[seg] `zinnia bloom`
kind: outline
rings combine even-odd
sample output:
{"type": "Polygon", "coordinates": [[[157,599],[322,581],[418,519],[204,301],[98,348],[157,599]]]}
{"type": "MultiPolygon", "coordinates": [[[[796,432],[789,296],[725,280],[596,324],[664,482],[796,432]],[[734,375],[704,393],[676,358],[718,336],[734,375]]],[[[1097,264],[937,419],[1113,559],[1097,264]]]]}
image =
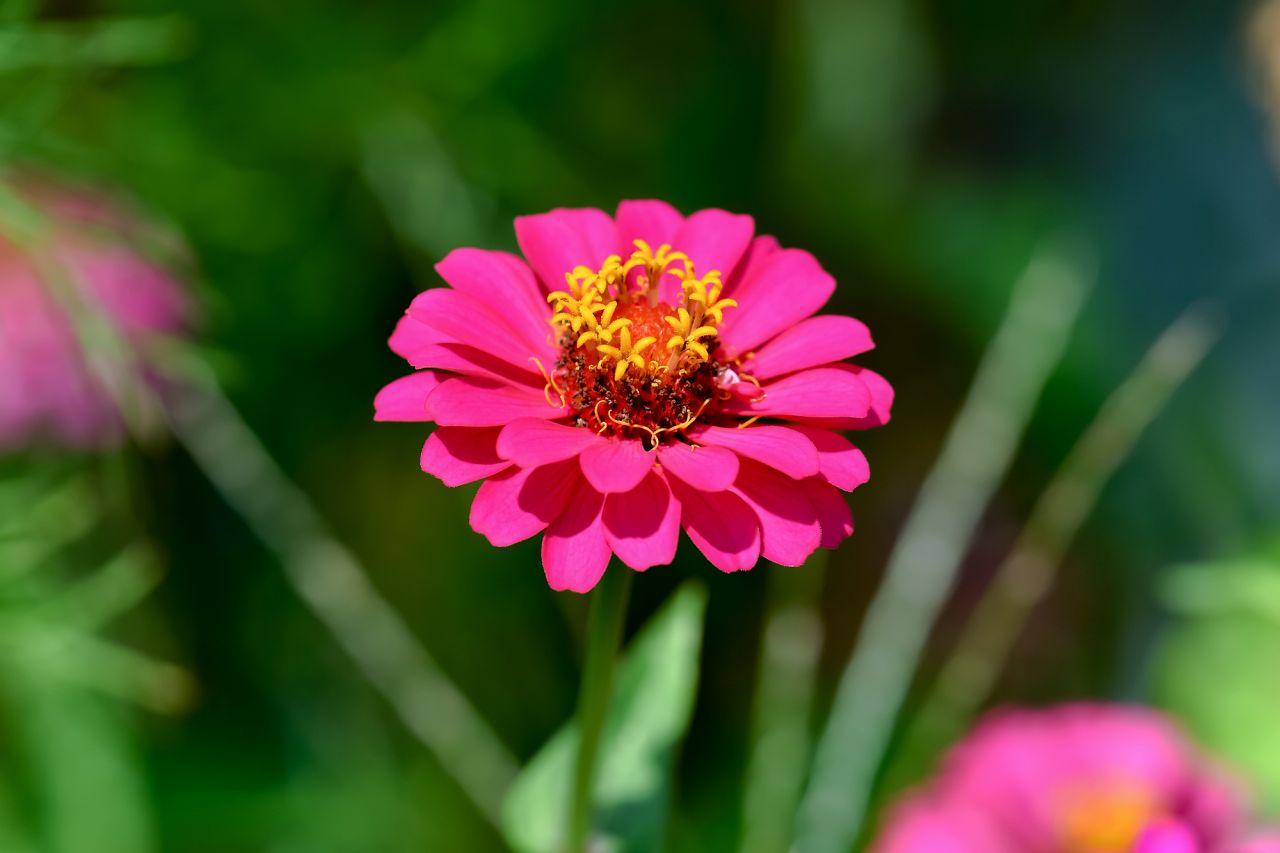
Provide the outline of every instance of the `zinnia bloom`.
{"type": "Polygon", "coordinates": [[[499,547],[542,534],[542,558],[548,582],[554,589],[591,590],[614,554],[637,571],[672,561],[681,527],[710,562],[723,571],[749,569],[761,558],[797,566],[819,547],[834,547],[852,532],[852,515],[840,491],[852,491],[870,476],[864,456],[835,430],[878,426],[888,420],[893,391],[884,378],[842,361],[873,348],[867,327],[850,317],[815,314],[831,296],[836,283],[808,252],[781,248],[773,237],[755,236],[751,217],[706,209],[685,218],[662,201],[621,202],[614,218],[594,209],[564,209],[516,219],[515,231],[524,259],[496,251],[456,249],[436,267],[448,287],[428,290],[415,299],[390,339],[390,347],[419,370],[386,386],[374,401],[378,420],[434,421],[438,425],[423,447],[421,467],[451,487],[483,479],[472,506],[471,526],[499,547]]]}
{"type": "Polygon", "coordinates": [[[35,443],[99,449],[120,439],[122,419],[116,402],[79,333],[87,317],[95,323],[105,321],[127,345],[140,350],[151,336],[180,332],[189,311],[184,292],[164,269],[140,255],[132,243],[140,229],[150,228],[110,199],[96,192],[38,181],[20,180],[15,190],[46,221],[36,247],[0,231],[0,452],[35,443]]]}
{"type": "Polygon", "coordinates": [[[893,810],[873,853],[1218,853],[1266,853],[1275,841],[1248,835],[1239,791],[1183,738],[1173,723],[1156,712],[1135,707],[1080,704],[1041,711],[997,711],[950,752],[938,777],[922,790],[910,795],[893,810]]]}

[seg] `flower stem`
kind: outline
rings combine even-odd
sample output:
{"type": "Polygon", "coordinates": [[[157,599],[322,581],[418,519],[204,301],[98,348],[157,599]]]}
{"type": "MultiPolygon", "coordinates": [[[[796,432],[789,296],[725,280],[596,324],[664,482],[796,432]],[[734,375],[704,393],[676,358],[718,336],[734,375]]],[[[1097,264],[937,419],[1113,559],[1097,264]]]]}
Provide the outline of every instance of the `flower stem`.
{"type": "Polygon", "coordinates": [[[623,567],[606,572],[594,592],[587,624],[586,654],[578,707],[578,720],[580,736],[573,787],[567,851],[571,853],[584,853],[591,827],[593,790],[601,737],[612,693],[614,671],[624,623],[632,573],[623,567]]]}

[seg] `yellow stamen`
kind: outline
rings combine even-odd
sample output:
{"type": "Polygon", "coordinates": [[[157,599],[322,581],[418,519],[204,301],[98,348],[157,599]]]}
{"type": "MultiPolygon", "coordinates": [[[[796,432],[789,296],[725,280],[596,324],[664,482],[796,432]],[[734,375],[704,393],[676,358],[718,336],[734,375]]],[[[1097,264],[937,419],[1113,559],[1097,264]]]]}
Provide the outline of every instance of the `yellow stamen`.
{"type": "Polygon", "coordinates": [[[618,345],[601,344],[597,345],[597,351],[616,360],[615,375],[615,381],[620,381],[625,374],[629,366],[633,365],[642,369],[646,366],[643,356],[643,351],[656,342],[656,337],[646,336],[633,343],[629,328],[623,327],[620,331],[618,345]]]}

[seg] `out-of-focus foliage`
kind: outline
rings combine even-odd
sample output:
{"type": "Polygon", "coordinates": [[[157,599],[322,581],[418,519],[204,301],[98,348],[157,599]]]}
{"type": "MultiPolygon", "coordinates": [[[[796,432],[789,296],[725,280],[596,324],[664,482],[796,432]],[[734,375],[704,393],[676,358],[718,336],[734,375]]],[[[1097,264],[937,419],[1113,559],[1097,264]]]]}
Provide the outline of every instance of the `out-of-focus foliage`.
{"type": "Polygon", "coordinates": [[[1280,698],[1280,564],[1280,550],[1273,546],[1251,558],[1179,568],[1167,581],[1165,598],[1181,622],[1165,641],[1159,663],[1157,693],[1163,704],[1185,721],[1191,733],[1235,769],[1269,812],[1280,813],[1280,727],[1276,722],[1280,698]]]}
{"type": "MultiPolygon", "coordinates": [[[[680,744],[690,719],[697,684],[705,590],[687,584],[652,618],[627,651],[619,669],[615,692],[601,742],[601,764],[596,784],[595,807],[601,837],[592,841],[593,849],[635,853],[662,850],[674,771],[680,744]]],[[[577,746],[576,724],[556,733],[529,764],[510,792],[504,814],[505,834],[512,847],[525,853],[554,853],[563,848],[577,746]]]]}

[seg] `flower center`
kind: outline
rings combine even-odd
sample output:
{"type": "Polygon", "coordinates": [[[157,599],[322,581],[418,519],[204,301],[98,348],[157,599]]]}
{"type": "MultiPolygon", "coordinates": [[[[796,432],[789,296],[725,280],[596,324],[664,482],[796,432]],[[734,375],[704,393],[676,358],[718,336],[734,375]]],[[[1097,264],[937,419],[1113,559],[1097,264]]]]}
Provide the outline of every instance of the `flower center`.
{"type": "Polygon", "coordinates": [[[655,447],[670,435],[693,424],[716,398],[727,366],[717,359],[717,333],[725,311],[738,303],[721,296],[723,284],[719,270],[698,277],[690,258],[664,244],[653,250],[645,241],[635,240],[636,249],[625,263],[618,254],[609,256],[597,271],[581,265],[566,274],[567,289],[548,295],[554,311],[551,321],[559,336],[562,353],[548,381],[548,392],[556,391],[573,411],[577,424],[604,434],[638,434],[649,448],[655,447]]]}
{"type": "Polygon", "coordinates": [[[1103,784],[1073,789],[1064,796],[1059,808],[1059,831],[1064,850],[1074,853],[1119,853],[1130,850],[1145,828],[1163,813],[1159,799],[1149,786],[1129,780],[1114,780],[1103,784]]]}

